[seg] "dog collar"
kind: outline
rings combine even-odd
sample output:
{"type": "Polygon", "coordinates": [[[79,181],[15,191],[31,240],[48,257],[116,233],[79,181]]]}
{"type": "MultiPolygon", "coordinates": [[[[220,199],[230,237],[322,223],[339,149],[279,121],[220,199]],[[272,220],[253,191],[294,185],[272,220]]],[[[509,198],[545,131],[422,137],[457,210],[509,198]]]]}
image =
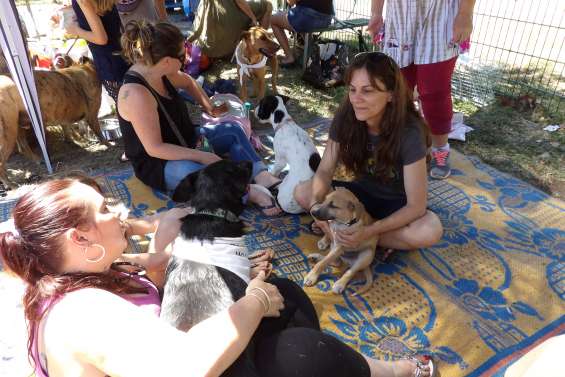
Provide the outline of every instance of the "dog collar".
{"type": "Polygon", "coordinates": [[[238,216],[236,216],[233,212],[223,209],[219,208],[212,211],[206,210],[202,210],[196,211],[190,214],[191,215],[206,215],[215,217],[223,219],[229,222],[235,223],[240,222],[240,220],[238,216]]]}
{"type": "Polygon", "coordinates": [[[358,221],[358,219],[357,218],[353,218],[353,219],[346,223],[340,222],[336,220],[332,220],[335,221],[343,225],[348,226],[348,227],[353,225],[357,223],[358,221]]]}

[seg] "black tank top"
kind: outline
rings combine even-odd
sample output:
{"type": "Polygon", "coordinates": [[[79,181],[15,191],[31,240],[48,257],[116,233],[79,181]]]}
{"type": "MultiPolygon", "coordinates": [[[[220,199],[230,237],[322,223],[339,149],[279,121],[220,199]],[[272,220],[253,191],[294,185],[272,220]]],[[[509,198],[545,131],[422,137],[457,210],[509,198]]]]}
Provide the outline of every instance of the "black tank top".
{"type": "MultiPolygon", "coordinates": [[[[150,156],[146,151],[131,123],[122,118],[118,113],[119,123],[123,138],[126,155],[131,162],[133,166],[135,174],[142,182],[151,187],[160,190],[165,191],[164,168],[167,161],[150,156]]],[[[160,100],[175,123],[186,142],[190,148],[194,148],[197,140],[197,135],[195,127],[191,121],[185,102],[167,78],[163,75],[162,79],[170,98],[159,96],[160,100]]],[[[163,142],[177,145],[181,144],[169,124],[166,117],[158,105],[159,125],[163,142]]],[[[126,74],[124,78],[124,84],[131,83],[139,84],[148,87],[139,78],[126,74]]],[[[138,109],[140,112],[144,109],[138,109]]]]}

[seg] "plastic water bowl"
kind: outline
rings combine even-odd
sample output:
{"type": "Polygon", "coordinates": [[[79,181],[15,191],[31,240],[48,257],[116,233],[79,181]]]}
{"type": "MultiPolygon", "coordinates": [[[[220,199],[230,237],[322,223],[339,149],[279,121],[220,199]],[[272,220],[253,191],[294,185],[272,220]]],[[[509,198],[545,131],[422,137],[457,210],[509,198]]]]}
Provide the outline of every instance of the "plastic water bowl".
{"type": "Polygon", "coordinates": [[[102,134],[104,138],[108,141],[113,141],[121,138],[122,134],[120,129],[118,120],[114,118],[110,119],[105,119],[100,121],[100,125],[102,134]]]}

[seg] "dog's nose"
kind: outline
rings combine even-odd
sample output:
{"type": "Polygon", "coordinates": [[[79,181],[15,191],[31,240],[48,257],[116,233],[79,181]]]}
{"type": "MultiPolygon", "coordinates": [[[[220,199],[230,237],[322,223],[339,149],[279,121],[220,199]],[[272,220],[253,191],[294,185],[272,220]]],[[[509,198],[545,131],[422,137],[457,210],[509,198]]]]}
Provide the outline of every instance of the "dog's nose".
{"type": "Polygon", "coordinates": [[[316,204],[311,208],[310,212],[312,216],[319,220],[327,220],[327,212],[324,207],[320,204],[316,204]]]}

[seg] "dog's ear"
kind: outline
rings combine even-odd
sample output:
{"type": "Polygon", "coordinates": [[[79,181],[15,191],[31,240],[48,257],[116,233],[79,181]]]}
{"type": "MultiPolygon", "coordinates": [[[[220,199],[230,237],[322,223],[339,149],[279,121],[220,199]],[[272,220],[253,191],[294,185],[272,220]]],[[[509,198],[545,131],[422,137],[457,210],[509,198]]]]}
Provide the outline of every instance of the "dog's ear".
{"type": "Polygon", "coordinates": [[[177,186],[172,196],[172,200],[176,202],[180,202],[184,203],[189,201],[195,191],[195,186],[199,175],[199,171],[188,174],[177,186]]]}
{"type": "Polygon", "coordinates": [[[82,64],[87,64],[91,63],[91,59],[89,57],[85,56],[81,56],[79,59],[79,64],[84,65],[82,64]]]}
{"type": "Polygon", "coordinates": [[[284,95],[278,94],[281,98],[282,99],[284,104],[286,105],[291,98],[289,97],[284,95]]]}
{"type": "Polygon", "coordinates": [[[354,220],[355,219],[360,220],[364,213],[365,213],[365,209],[363,205],[359,200],[355,199],[354,201],[350,201],[348,204],[348,207],[350,203],[353,207],[352,211],[354,220]]]}

